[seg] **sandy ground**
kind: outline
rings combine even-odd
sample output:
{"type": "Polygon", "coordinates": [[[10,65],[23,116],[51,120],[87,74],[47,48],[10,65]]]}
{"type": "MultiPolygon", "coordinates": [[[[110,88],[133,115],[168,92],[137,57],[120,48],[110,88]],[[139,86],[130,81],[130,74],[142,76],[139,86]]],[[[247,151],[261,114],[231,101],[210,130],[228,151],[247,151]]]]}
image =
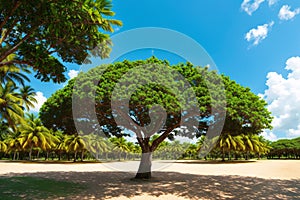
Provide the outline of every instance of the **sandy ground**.
{"type": "Polygon", "coordinates": [[[138,162],[127,162],[103,164],[99,163],[71,164],[27,163],[0,161],[0,176],[36,176],[76,182],[86,185],[87,189],[79,195],[67,197],[63,199],[134,199],[138,200],[153,199],[238,199],[300,199],[300,160],[260,160],[262,161],[227,163],[215,163],[200,161],[178,161],[174,162],[166,161],[156,161],[152,164],[154,169],[153,176],[154,178],[150,181],[137,181],[131,180],[138,165],[138,162]]]}

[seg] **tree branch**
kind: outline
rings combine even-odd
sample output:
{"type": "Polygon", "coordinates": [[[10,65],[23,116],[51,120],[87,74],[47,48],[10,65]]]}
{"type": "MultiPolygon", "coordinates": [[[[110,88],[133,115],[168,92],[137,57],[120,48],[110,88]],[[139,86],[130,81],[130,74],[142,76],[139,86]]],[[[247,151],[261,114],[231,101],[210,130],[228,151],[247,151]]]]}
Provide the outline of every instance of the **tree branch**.
{"type": "Polygon", "coordinates": [[[151,152],[155,151],[159,144],[167,138],[170,132],[176,128],[179,127],[179,124],[177,124],[173,126],[168,128],[167,129],[165,132],[152,142],[151,149],[150,147],[151,151],[151,152]]]}
{"type": "Polygon", "coordinates": [[[21,1],[16,1],[16,2],[11,11],[10,12],[1,23],[0,26],[0,30],[2,30],[2,29],[7,22],[8,20],[12,15],[17,8],[21,5],[21,1]]]}
{"type": "Polygon", "coordinates": [[[28,34],[23,38],[20,40],[18,44],[17,44],[9,50],[4,53],[0,58],[0,62],[2,61],[9,55],[16,51],[20,45],[30,37],[33,32],[32,30],[32,32],[28,34]]]}
{"type": "Polygon", "coordinates": [[[13,61],[2,62],[0,63],[0,67],[7,65],[16,64],[23,64],[31,66],[33,65],[29,62],[27,61],[15,60],[11,60],[13,61]]]}
{"type": "Polygon", "coordinates": [[[14,20],[14,21],[11,26],[8,30],[6,30],[4,35],[1,39],[0,42],[0,46],[2,46],[2,44],[5,40],[9,34],[11,32],[18,21],[19,20],[14,20]]]}

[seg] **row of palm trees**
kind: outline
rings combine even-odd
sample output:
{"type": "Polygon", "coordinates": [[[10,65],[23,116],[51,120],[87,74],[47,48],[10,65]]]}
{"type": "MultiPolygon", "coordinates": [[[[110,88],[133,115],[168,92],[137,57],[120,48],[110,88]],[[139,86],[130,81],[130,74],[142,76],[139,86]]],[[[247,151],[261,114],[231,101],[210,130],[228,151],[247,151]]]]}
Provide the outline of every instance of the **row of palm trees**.
{"type": "Polygon", "coordinates": [[[256,154],[257,158],[260,159],[262,155],[266,155],[271,149],[270,142],[266,140],[261,136],[250,134],[247,135],[245,134],[240,135],[232,136],[229,134],[221,136],[217,144],[217,149],[219,149],[222,155],[222,159],[224,162],[226,155],[229,160],[232,158],[232,153],[236,159],[240,156],[244,157],[247,161],[253,154],[256,154]]]}
{"type": "MultiPolygon", "coordinates": [[[[141,153],[141,149],[138,144],[128,141],[123,137],[112,137],[108,139],[95,134],[83,135],[79,134],[69,135],[63,134],[63,132],[50,130],[43,126],[40,119],[36,118],[33,114],[28,114],[24,124],[18,127],[18,130],[12,134],[9,134],[7,138],[0,140],[0,152],[2,152],[2,156],[15,160],[20,159],[41,159],[42,156],[46,160],[50,158],[60,160],[71,160],[76,161],[79,157],[82,161],[84,158],[89,159],[120,160],[136,159],[140,158],[141,153]]],[[[254,156],[259,158],[269,152],[271,148],[268,143],[263,137],[255,135],[237,135],[239,136],[224,135],[214,141],[214,139],[206,141],[204,135],[194,144],[186,142],[182,143],[178,141],[163,141],[158,148],[153,154],[153,159],[199,159],[199,151],[208,145],[214,145],[209,154],[205,155],[204,159],[217,159],[221,158],[224,162],[226,156],[228,160],[241,158],[248,159],[254,156]]],[[[156,135],[151,138],[150,143],[159,136],[156,135]]]]}

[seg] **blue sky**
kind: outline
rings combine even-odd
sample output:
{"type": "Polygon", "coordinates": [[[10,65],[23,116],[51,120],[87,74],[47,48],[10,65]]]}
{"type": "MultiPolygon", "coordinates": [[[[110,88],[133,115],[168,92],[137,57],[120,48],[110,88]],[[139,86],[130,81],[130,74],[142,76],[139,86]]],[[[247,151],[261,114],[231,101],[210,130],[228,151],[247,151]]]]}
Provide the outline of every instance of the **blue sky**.
{"type": "MultiPolygon", "coordinates": [[[[204,48],[211,57],[218,68],[219,72],[229,76],[234,80],[244,86],[250,87],[255,94],[260,94],[267,101],[275,119],[273,123],[274,129],[265,131],[263,135],[269,139],[274,140],[278,138],[290,138],[300,136],[300,106],[296,105],[300,103],[300,57],[300,19],[300,1],[290,0],[193,0],[186,1],[168,0],[147,0],[143,1],[133,0],[113,0],[113,9],[116,13],[115,18],[122,20],[125,25],[116,31],[113,35],[136,28],[151,27],[167,28],[184,34],[196,41],[204,48]]],[[[146,49],[130,52],[120,58],[135,59],[146,58],[154,55],[160,58],[167,57],[173,64],[182,59],[177,56],[173,56],[164,51],[146,49]]],[[[33,79],[31,84],[38,92],[41,102],[51,95],[56,90],[60,88],[65,84],[55,85],[51,83],[43,83],[33,79]]],[[[80,66],[67,64],[69,73],[75,75],[80,66]]],[[[136,41],[125,41],[132,44],[136,41]]]]}

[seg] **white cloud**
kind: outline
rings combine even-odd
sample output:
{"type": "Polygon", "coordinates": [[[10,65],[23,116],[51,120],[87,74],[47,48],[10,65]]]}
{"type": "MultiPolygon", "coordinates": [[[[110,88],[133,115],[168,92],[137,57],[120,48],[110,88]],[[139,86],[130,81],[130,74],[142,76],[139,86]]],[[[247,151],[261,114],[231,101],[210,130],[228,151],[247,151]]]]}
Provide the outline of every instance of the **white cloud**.
{"type": "Polygon", "coordinates": [[[273,132],[267,130],[262,133],[261,134],[264,138],[271,141],[275,141],[279,139],[278,138],[273,132]]]}
{"type": "MultiPolygon", "coordinates": [[[[287,77],[285,78],[280,74],[273,72],[268,73],[266,85],[268,86],[263,95],[264,99],[268,102],[268,107],[269,111],[271,111],[274,118],[272,123],[273,129],[273,133],[283,133],[286,137],[291,138],[300,136],[300,57],[291,57],[286,61],[286,65],[285,69],[289,71],[287,77]]],[[[271,132],[265,133],[268,137],[272,137],[271,132]]]]}
{"type": "Polygon", "coordinates": [[[71,79],[77,76],[79,72],[80,71],[74,70],[70,70],[68,73],[68,75],[70,78],[71,79]]]}
{"type": "Polygon", "coordinates": [[[246,33],[246,34],[245,38],[248,42],[253,41],[253,45],[257,45],[268,36],[268,33],[270,29],[274,24],[274,21],[273,21],[268,24],[260,25],[256,27],[258,28],[254,28],[250,30],[248,31],[250,32],[246,33]]]}
{"type": "Polygon", "coordinates": [[[249,14],[249,15],[253,15],[251,14],[258,9],[261,3],[262,3],[266,0],[244,0],[241,5],[242,10],[249,14]]]}
{"type": "Polygon", "coordinates": [[[39,91],[37,92],[36,93],[35,98],[37,101],[37,103],[34,103],[34,108],[31,109],[32,112],[39,112],[39,110],[44,103],[47,99],[43,94],[43,93],[39,91]]]}
{"type": "Polygon", "coordinates": [[[278,2],[280,0],[268,0],[269,7],[270,6],[271,6],[278,2]]]}
{"type": "Polygon", "coordinates": [[[300,13],[300,8],[298,8],[292,11],[290,6],[286,5],[283,5],[280,10],[278,16],[280,20],[289,20],[293,19],[296,15],[300,13]]]}

